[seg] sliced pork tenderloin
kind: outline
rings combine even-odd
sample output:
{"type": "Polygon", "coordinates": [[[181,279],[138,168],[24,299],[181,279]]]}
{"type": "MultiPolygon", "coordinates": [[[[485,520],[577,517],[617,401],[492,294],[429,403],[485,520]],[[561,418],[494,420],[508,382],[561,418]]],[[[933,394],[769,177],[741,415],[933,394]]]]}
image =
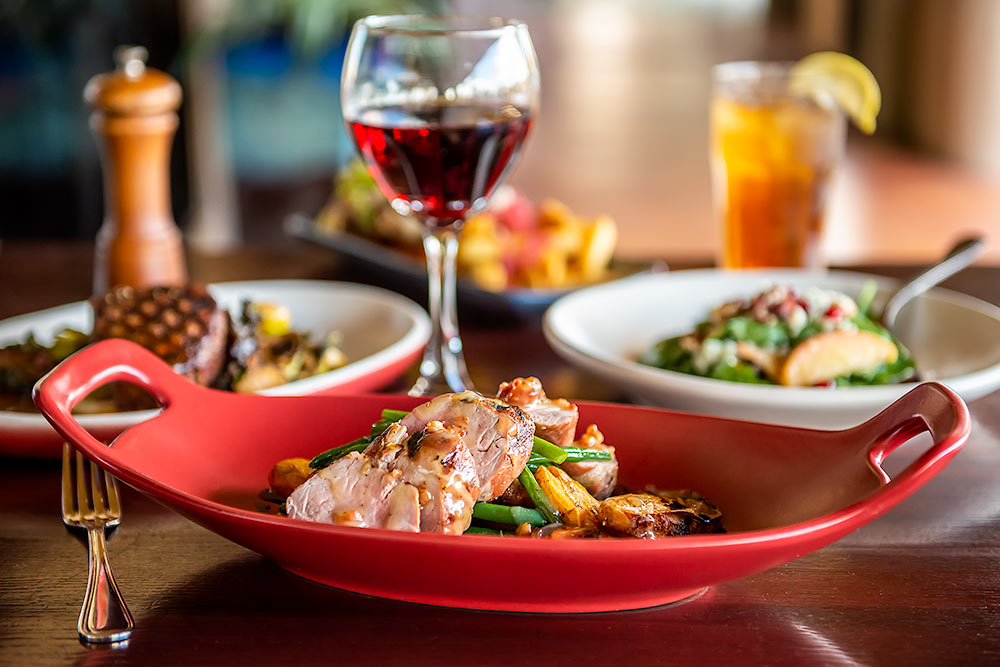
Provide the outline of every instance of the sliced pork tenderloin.
{"type": "Polygon", "coordinates": [[[460,393],[443,394],[416,408],[399,422],[409,434],[418,433],[434,420],[463,431],[462,440],[472,454],[480,486],[477,501],[489,501],[502,494],[522,470],[532,450],[535,425],[520,408],[470,391],[460,393]]]}
{"type": "Polygon", "coordinates": [[[610,452],[611,459],[604,461],[599,460],[589,461],[565,462],[561,466],[572,478],[584,486],[590,494],[599,500],[603,500],[612,494],[617,484],[619,466],[615,454],[615,447],[604,444],[604,437],[595,425],[591,424],[587,428],[582,436],[572,444],[576,447],[610,452]]]}
{"type": "Polygon", "coordinates": [[[524,411],[535,425],[535,435],[561,447],[570,446],[574,439],[578,421],[578,407],[565,399],[551,399],[547,397],[540,381],[536,377],[520,378],[501,383],[497,395],[499,399],[524,411]]]}
{"type": "Polygon", "coordinates": [[[414,532],[420,528],[420,509],[418,488],[404,482],[402,472],[385,470],[374,464],[372,460],[357,452],[352,452],[315,474],[293,491],[286,501],[286,509],[291,518],[342,525],[383,528],[414,532]]]}
{"type": "Polygon", "coordinates": [[[471,523],[473,506],[480,493],[480,485],[475,460],[465,441],[466,431],[456,424],[446,425],[439,421],[430,421],[420,430],[412,434],[400,423],[393,424],[365,450],[365,454],[382,468],[400,474],[407,484],[417,488],[420,508],[420,531],[453,534],[462,534],[471,523]]]}

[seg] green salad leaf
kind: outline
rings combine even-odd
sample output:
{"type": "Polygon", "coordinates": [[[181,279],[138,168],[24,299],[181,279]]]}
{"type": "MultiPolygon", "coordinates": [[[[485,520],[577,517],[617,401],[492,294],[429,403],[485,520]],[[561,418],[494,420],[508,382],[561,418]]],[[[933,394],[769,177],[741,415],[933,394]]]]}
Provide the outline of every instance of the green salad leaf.
{"type": "MultiPolygon", "coordinates": [[[[745,314],[738,314],[721,322],[708,320],[699,323],[692,335],[701,343],[708,340],[746,342],[768,351],[784,354],[807,339],[824,331],[822,322],[810,319],[801,330],[793,336],[786,321],[778,318],[770,322],[761,322],[745,314]]],[[[730,356],[717,362],[700,372],[694,366],[695,355],[681,343],[686,336],[678,336],[661,340],[649,348],[639,359],[640,363],[668,370],[736,382],[764,384],[773,384],[768,378],[750,362],[730,356]]],[[[874,281],[868,281],[862,288],[857,298],[858,312],[850,320],[858,330],[871,332],[892,341],[898,352],[898,360],[867,371],[833,379],[836,386],[861,386],[893,384],[913,379],[916,375],[915,364],[908,350],[883,326],[871,318],[870,312],[878,288],[874,281]]]]}
{"type": "Polygon", "coordinates": [[[823,331],[821,324],[814,320],[807,322],[807,323],[797,334],[791,341],[790,347],[794,347],[809,338],[823,331]]]}
{"type": "Polygon", "coordinates": [[[693,365],[693,355],[681,346],[681,337],[674,337],[659,341],[647,350],[639,359],[639,363],[664,369],[692,374],[696,374],[693,365]]]}
{"type": "Polygon", "coordinates": [[[855,302],[859,313],[867,317],[871,317],[871,310],[874,299],[877,293],[877,285],[875,281],[870,279],[865,281],[860,290],[857,298],[855,302]]]}
{"type": "Polygon", "coordinates": [[[725,321],[720,335],[714,337],[725,340],[733,340],[739,342],[749,342],[765,349],[779,347],[788,344],[790,339],[788,328],[782,321],[778,320],[772,323],[763,323],[745,316],[735,316],[725,321]]]}
{"type": "Polygon", "coordinates": [[[758,371],[752,364],[742,361],[738,361],[734,363],[724,361],[714,365],[709,371],[708,376],[717,379],[738,382],[758,384],[772,384],[769,380],[761,376],[758,371]]]}

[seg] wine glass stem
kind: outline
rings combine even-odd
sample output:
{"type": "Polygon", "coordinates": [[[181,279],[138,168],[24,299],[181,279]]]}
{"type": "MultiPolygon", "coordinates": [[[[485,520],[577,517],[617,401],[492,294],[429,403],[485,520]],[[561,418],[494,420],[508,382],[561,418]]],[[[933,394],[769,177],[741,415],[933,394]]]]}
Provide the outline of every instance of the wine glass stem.
{"type": "Polygon", "coordinates": [[[424,231],[423,241],[428,271],[428,308],[432,324],[432,332],[420,366],[420,376],[410,391],[410,395],[423,395],[447,392],[458,392],[474,388],[467,372],[456,316],[456,256],[458,243],[455,230],[451,226],[424,231]]]}

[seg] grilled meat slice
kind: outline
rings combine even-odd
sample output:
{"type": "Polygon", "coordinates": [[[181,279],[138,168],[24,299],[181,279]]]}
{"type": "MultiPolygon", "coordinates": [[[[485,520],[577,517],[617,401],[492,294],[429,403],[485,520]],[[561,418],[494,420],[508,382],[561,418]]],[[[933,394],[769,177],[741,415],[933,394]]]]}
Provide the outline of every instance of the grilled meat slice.
{"type": "Polygon", "coordinates": [[[565,463],[560,467],[583,486],[596,498],[601,499],[608,497],[614,489],[617,482],[618,464],[614,454],[614,448],[603,444],[603,436],[594,424],[590,426],[578,441],[573,440],[578,421],[578,407],[565,399],[548,399],[539,379],[528,377],[501,383],[497,396],[507,402],[522,408],[534,423],[536,435],[562,447],[574,445],[578,447],[608,451],[613,458],[609,461],[590,461],[565,463]]]}
{"type": "Polygon", "coordinates": [[[390,426],[361,453],[352,452],[311,477],[290,495],[286,504],[290,517],[335,523],[461,535],[471,523],[473,504],[478,500],[489,500],[502,493],[523,468],[532,448],[533,424],[521,410],[471,392],[440,395],[390,426]]]}
{"type": "Polygon", "coordinates": [[[400,422],[409,434],[418,433],[434,420],[463,431],[462,440],[474,459],[480,489],[477,500],[486,502],[502,494],[523,468],[531,452],[533,444],[534,426],[525,413],[518,408],[470,391],[459,393],[443,394],[416,408],[400,422]]]}
{"type": "Polygon", "coordinates": [[[318,522],[361,527],[374,527],[417,532],[420,525],[419,489],[404,482],[399,471],[385,471],[360,453],[352,452],[311,477],[292,492],[285,503],[289,517],[318,522]]]}
{"type": "Polygon", "coordinates": [[[398,423],[393,424],[366,449],[364,454],[380,467],[400,474],[407,484],[417,488],[420,507],[420,531],[453,534],[462,534],[471,523],[473,505],[481,492],[475,459],[465,443],[465,430],[459,425],[445,425],[439,421],[430,421],[417,433],[408,433],[406,427],[398,423]]]}
{"type": "Polygon", "coordinates": [[[718,509],[699,499],[693,502],[689,499],[679,498],[666,499],[651,493],[617,495],[602,501],[598,513],[598,521],[603,530],[613,535],[651,539],[696,533],[722,532],[718,509]]]}
{"type": "Polygon", "coordinates": [[[594,424],[590,424],[581,437],[573,443],[576,447],[606,451],[610,453],[611,459],[607,461],[584,461],[563,463],[561,466],[571,477],[584,486],[591,495],[600,500],[607,498],[614,490],[617,483],[619,466],[615,454],[615,448],[604,444],[603,435],[594,424]]]}
{"type": "Polygon", "coordinates": [[[229,317],[202,285],[141,288],[119,286],[93,301],[94,317],[93,341],[111,338],[125,338],[146,347],[173,367],[175,371],[202,385],[208,385],[218,376],[226,360],[229,317]]]}
{"type": "Polygon", "coordinates": [[[576,405],[564,399],[549,399],[546,395],[541,383],[536,377],[520,378],[501,383],[497,395],[501,400],[524,410],[535,425],[535,435],[561,447],[566,447],[572,444],[578,422],[578,409],[576,405]]]}

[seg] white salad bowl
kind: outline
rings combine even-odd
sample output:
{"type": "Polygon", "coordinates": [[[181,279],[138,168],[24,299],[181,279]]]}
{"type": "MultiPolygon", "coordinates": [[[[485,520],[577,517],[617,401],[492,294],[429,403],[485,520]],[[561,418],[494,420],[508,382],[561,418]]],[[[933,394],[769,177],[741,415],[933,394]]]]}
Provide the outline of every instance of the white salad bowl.
{"type": "MultiPolygon", "coordinates": [[[[546,313],[543,326],[548,343],[567,361],[625,389],[634,399],[647,404],[725,417],[820,428],[837,428],[857,424],[883,409],[913,387],[912,383],[883,386],[831,388],[799,388],[729,382],[650,367],[636,361],[643,352],[659,340],[689,332],[715,307],[730,300],[750,297],[771,285],[784,284],[803,289],[811,286],[839,290],[854,298],[867,280],[875,280],[879,289],[875,302],[876,312],[900,282],[887,278],[845,271],[764,270],[730,271],[707,269],[642,275],[577,291],[558,300],[546,313]]],[[[898,316],[895,333],[915,359],[920,380],[936,380],[947,385],[969,402],[1000,388],[1000,308],[981,300],[938,287],[908,303],[898,316]]]]}

